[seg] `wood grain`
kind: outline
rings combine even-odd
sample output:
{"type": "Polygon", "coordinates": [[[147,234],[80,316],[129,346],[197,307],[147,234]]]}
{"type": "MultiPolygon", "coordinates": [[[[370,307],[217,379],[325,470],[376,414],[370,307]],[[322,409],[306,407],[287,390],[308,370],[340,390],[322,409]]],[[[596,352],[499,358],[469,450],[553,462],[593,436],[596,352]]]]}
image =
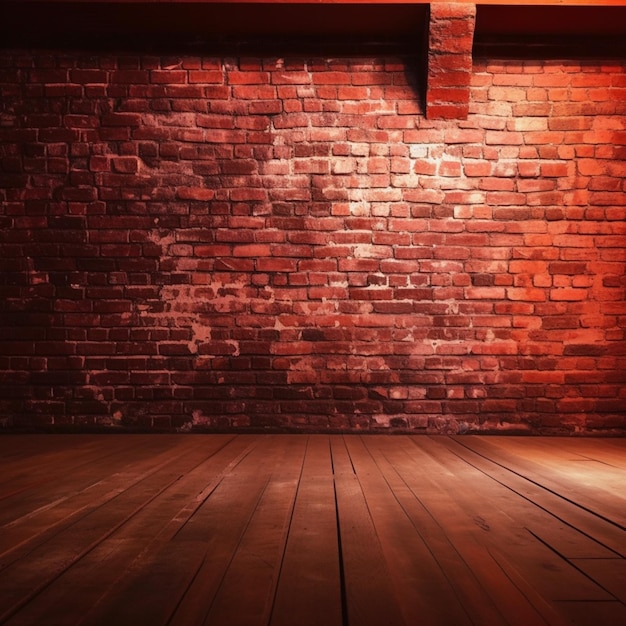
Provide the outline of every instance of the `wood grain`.
{"type": "Polygon", "coordinates": [[[626,471],[626,440],[458,436],[317,435],[238,435],[0,436],[0,623],[25,626],[41,624],[211,626],[358,626],[467,625],[496,626],[561,625],[600,626],[626,622],[626,530],[624,526],[626,471]]]}

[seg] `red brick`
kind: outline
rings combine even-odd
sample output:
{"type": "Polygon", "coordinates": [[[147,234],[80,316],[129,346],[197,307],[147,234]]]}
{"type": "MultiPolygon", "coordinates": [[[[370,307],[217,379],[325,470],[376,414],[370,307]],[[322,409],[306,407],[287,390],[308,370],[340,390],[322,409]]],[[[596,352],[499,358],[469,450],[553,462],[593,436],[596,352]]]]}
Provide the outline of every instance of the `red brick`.
{"type": "Polygon", "coordinates": [[[67,398],[65,402],[12,407],[16,416],[29,409],[66,421],[68,406],[89,418],[130,401],[167,426],[189,418],[184,398],[210,399],[213,418],[246,425],[270,418],[273,425],[331,423],[348,429],[357,410],[361,427],[427,424],[439,417],[477,422],[477,416],[519,412],[539,428],[555,422],[557,411],[589,411],[589,424],[610,424],[596,409],[616,411],[616,382],[624,365],[622,340],[625,195],[623,185],[624,136],[617,113],[625,66],[615,61],[607,73],[596,62],[576,63],[477,59],[472,78],[470,5],[436,5],[433,10],[429,119],[425,120],[402,59],[312,59],[276,65],[276,59],[242,58],[235,70],[231,60],[188,56],[183,60],[99,54],[97,65],[63,56],[64,69],[42,68],[32,75],[41,82],[21,85],[21,71],[4,72],[3,94],[13,102],[43,105],[20,118],[21,127],[0,127],[3,253],[10,283],[1,287],[5,305],[21,307],[10,320],[15,340],[0,344],[6,360],[67,398]],[[69,110],[59,106],[66,94],[73,94],[69,110]],[[88,371],[94,391],[83,389],[88,371]],[[383,399],[371,399],[371,384],[383,399]],[[279,412],[294,410],[293,422],[279,412]]]}
{"type": "Polygon", "coordinates": [[[178,83],[181,84],[187,82],[187,72],[184,70],[150,70],[150,82],[158,84],[163,84],[170,85],[178,83]]]}
{"type": "Polygon", "coordinates": [[[266,101],[261,101],[251,102],[249,106],[249,113],[255,115],[261,114],[264,115],[277,114],[282,112],[283,106],[281,100],[270,100],[266,101]]]}
{"type": "Polygon", "coordinates": [[[279,85],[292,85],[311,84],[311,77],[309,73],[305,71],[283,71],[279,70],[271,73],[271,83],[279,85]]]}
{"type": "Polygon", "coordinates": [[[202,114],[198,114],[196,118],[196,123],[199,127],[206,128],[231,129],[235,128],[234,119],[229,115],[219,115],[215,114],[211,115],[202,114]]]}
{"type": "Polygon", "coordinates": [[[443,87],[431,84],[428,89],[427,96],[427,105],[430,106],[440,104],[451,104],[459,106],[466,105],[469,101],[469,90],[462,86],[458,86],[443,87]]]}
{"type": "Polygon", "coordinates": [[[209,201],[213,199],[215,195],[215,191],[211,189],[188,187],[182,187],[177,189],[176,194],[179,199],[184,200],[209,201]]]}
{"type": "Polygon", "coordinates": [[[430,119],[466,119],[468,112],[468,108],[467,104],[441,104],[434,102],[427,105],[427,117],[430,119]]]}
{"type": "Polygon", "coordinates": [[[105,126],[139,126],[141,123],[141,115],[134,113],[110,113],[102,116],[102,124],[105,126]]]}
{"type": "Polygon", "coordinates": [[[138,161],[136,157],[116,157],[111,160],[112,171],[119,173],[125,173],[130,174],[138,172],[138,161]]]}
{"type": "Polygon", "coordinates": [[[220,84],[224,82],[224,77],[221,71],[213,70],[190,70],[188,74],[190,84],[191,83],[216,84],[220,84]]]}
{"type": "Polygon", "coordinates": [[[227,74],[227,83],[231,85],[260,85],[269,84],[270,80],[270,74],[266,72],[242,71],[229,71],[227,74]]]}
{"type": "Polygon", "coordinates": [[[588,294],[586,289],[573,289],[563,288],[561,289],[551,289],[549,298],[554,301],[580,301],[588,299],[588,294]]]}
{"type": "Polygon", "coordinates": [[[249,245],[238,245],[233,248],[233,255],[236,257],[267,257],[271,255],[271,246],[267,244],[251,244],[249,245]]]}

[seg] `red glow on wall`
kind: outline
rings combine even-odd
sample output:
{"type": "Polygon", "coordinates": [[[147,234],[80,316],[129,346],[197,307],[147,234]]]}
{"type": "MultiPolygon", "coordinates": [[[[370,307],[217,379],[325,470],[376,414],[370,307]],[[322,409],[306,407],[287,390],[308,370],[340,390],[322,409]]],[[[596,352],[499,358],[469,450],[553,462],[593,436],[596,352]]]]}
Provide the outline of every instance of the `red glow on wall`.
{"type": "Polygon", "coordinates": [[[0,59],[0,169],[2,286],[1,413],[6,426],[31,427],[70,425],[191,430],[234,427],[465,432],[475,431],[614,432],[624,428],[625,314],[624,290],[626,193],[624,186],[626,70],[622,61],[487,60],[478,58],[456,78],[471,81],[463,120],[425,117],[417,75],[422,60],[407,54],[248,57],[4,51],[0,59]]]}

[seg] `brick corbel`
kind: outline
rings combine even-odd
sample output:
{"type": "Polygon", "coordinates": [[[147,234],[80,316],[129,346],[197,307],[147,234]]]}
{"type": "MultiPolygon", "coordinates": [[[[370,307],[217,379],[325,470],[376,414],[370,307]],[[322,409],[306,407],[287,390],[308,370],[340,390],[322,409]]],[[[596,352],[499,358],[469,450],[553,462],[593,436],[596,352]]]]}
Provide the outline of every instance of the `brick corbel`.
{"type": "Polygon", "coordinates": [[[470,83],[472,68],[472,51],[476,12],[476,5],[467,3],[438,3],[430,3],[430,10],[428,40],[427,80],[426,93],[426,116],[430,119],[467,119],[469,107],[470,83]]]}

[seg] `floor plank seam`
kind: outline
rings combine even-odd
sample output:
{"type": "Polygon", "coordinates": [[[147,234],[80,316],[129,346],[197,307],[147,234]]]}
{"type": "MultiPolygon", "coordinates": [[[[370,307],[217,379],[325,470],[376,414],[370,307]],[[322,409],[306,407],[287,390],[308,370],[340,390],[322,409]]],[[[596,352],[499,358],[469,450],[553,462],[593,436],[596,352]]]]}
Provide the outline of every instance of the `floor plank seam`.
{"type": "Polygon", "coordinates": [[[2,499],[0,553],[0,623],[10,626],[148,626],[414,626],[612,626],[626,623],[626,538],[623,514],[626,446],[622,441],[525,439],[518,437],[397,436],[350,434],[242,435],[137,436],[130,445],[118,438],[23,439],[24,451],[15,450],[12,463],[0,459],[7,488],[13,475],[23,488],[2,499]]]}
{"type": "MultiPolygon", "coordinates": [[[[533,480],[514,470],[505,466],[498,462],[491,459],[486,456],[476,452],[470,448],[466,448],[471,452],[473,452],[485,460],[528,482],[575,507],[584,511],[623,531],[626,531],[626,527],[606,516],[586,506],[581,504],[554,490],[538,482],[533,480]]],[[[470,465],[476,469],[481,470],[474,465],[459,456],[458,458],[464,460],[470,465]]],[[[500,484],[505,485],[496,479],[492,479],[500,484]]],[[[522,497],[526,497],[521,494],[517,494],[522,497]]]]}

